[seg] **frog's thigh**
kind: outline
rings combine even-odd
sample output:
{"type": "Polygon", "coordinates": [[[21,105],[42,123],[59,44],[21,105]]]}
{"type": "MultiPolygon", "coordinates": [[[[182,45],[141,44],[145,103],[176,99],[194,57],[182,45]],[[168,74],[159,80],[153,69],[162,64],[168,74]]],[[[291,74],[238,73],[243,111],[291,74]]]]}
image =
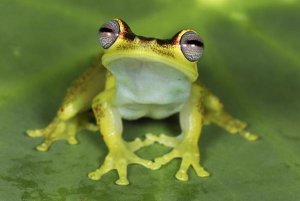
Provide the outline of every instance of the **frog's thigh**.
{"type": "Polygon", "coordinates": [[[99,92],[103,90],[104,86],[105,78],[105,71],[104,67],[94,66],[90,68],[76,80],[74,81],[68,89],[61,106],[57,114],[60,119],[65,120],[70,118],[74,116],[78,113],[86,110],[91,108],[92,100],[99,92]]]}
{"type": "MultiPolygon", "coordinates": [[[[88,174],[89,178],[94,180],[98,180],[105,174],[111,170],[116,169],[120,178],[115,182],[120,185],[126,185],[129,183],[127,177],[127,166],[134,163],[136,164],[140,164],[148,168],[154,169],[155,168],[154,164],[150,161],[139,158],[134,152],[137,148],[131,143],[125,142],[122,138],[122,120],[120,115],[118,111],[115,107],[110,104],[111,99],[114,94],[114,90],[107,90],[102,93],[94,99],[93,104],[93,110],[95,114],[100,130],[106,145],[107,145],[109,152],[105,159],[103,164],[98,169],[88,174]]],[[[140,146],[141,141],[137,140],[133,142],[140,146]]]]}

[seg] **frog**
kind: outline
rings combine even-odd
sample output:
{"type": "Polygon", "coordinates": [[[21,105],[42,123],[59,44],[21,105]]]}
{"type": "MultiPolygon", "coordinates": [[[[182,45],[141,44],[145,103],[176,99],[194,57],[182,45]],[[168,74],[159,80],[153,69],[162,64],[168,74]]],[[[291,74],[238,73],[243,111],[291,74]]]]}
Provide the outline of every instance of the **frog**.
{"type": "Polygon", "coordinates": [[[67,140],[68,144],[78,144],[77,133],[84,129],[100,133],[108,149],[108,153],[100,166],[87,175],[91,180],[100,180],[104,175],[113,170],[117,170],[118,178],[115,183],[119,185],[129,185],[127,172],[128,166],[132,164],[137,164],[151,170],[156,170],[169,163],[174,159],[181,159],[180,167],[174,176],[179,180],[184,181],[189,180],[188,170],[192,168],[199,177],[209,177],[209,173],[200,163],[200,152],[199,141],[203,126],[212,123],[224,129],[231,134],[238,134],[249,141],[256,141],[258,136],[246,130],[247,123],[235,118],[226,111],[220,99],[198,80],[198,61],[202,57],[204,49],[204,42],[196,31],[189,29],[182,29],[169,39],[161,39],[136,35],[125,21],[117,18],[108,21],[100,27],[98,39],[103,50],[95,59],[94,63],[77,79],[69,87],[55,117],[46,128],[26,130],[27,135],[31,137],[44,137],[43,142],[35,148],[39,151],[47,151],[54,142],[61,139],[67,140]],[[181,133],[174,135],[147,133],[143,139],[138,137],[131,141],[126,141],[123,137],[123,120],[134,121],[145,117],[160,120],[178,114],[181,133]],[[137,151],[155,143],[171,148],[169,152],[152,160],[146,160],[138,155],[137,151]],[[91,118],[95,118],[95,122],[91,122],[91,118]]]}

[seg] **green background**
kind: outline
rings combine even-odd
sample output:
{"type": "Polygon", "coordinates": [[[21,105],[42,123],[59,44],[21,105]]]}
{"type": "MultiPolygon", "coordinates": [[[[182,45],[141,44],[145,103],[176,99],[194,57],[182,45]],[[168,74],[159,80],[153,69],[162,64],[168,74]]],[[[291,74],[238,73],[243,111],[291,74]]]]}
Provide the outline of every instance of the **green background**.
{"type": "MultiPolygon", "coordinates": [[[[261,200],[300,200],[300,122],[300,60],[299,56],[300,44],[300,3],[296,0],[255,0],[251,1],[231,0],[214,0],[174,1],[168,0],[140,1],[128,0],[124,1],[110,0],[103,1],[89,0],[85,1],[57,0],[0,0],[0,167],[0,200],[12,201],[17,200],[69,200],[73,201],[106,200],[118,201],[157,200],[167,201],[202,200],[246,201],[261,200]],[[204,55],[199,64],[200,79],[216,94],[222,99],[228,111],[249,123],[249,129],[261,137],[259,141],[251,143],[238,136],[230,136],[223,130],[213,125],[204,128],[200,144],[202,157],[201,162],[212,175],[208,178],[198,178],[193,171],[189,171],[191,179],[186,183],[175,180],[174,175],[181,161],[176,160],[156,171],[151,171],[140,166],[130,165],[128,171],[131,184],[127,187],[114,185],[117,174],[112,171],[99,181],[92,181],[87,178],[87,173],[98,167],[107,153],[107,149],[99,134],[83,131],[79,136],[80,144],[75,146],[68,145],[65,141],[56,142],[49,152],[43,153],[33,150],[42,140],[28,138],[24,133],[26,129],[43,127],[52,119],[70,82],[78,76],[88,65],[91,57],[101,50],[98,43],[97,32],[99,26],[108,20],[117,17],[124,19],[137,34],[162,38],[168,38],[182,28],[190,28],[198,31],[204,40],[206,47],[204,55]]],[[[137,136],[142,136],[147,132],[178,134],[177,117],[162,121],[143,120],[135,122],[125,122],[125,138],[130,140],[137,136]]],[[[155,145],[138,152],[142,157],[151,159],[169,150],[159,145],[155,145]]]]}

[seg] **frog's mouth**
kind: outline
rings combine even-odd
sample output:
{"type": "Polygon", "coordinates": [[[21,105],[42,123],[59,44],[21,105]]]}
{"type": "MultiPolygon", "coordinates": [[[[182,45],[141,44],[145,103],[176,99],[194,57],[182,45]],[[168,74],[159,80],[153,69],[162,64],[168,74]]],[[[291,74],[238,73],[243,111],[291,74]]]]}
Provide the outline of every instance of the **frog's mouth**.
{"type": "MultiPolygon", "coordinates": [[[[114,66],[118,65],[120,68],[125,65],[127,66],[131,64],[128,63],[134,64],[130,62],[136,61],[137,62],[141,62],[144,64],[150,64],[158,66],[163,66],[167,68],[175,70],[182,73],[183,74],[192,82],[193,82],[197,79],[198,75],[197,70],[193,69],[181,64],[180,62],[173,61],[173,60],[161,57],[150,56],[142,54],[132,54],[134,55],[127,54],[129,55],[119,54],[114,53],[112,54],[104,54],[102,57],[102,64],[108,69],[110,69],[112,65],[114,66]],[[129,63],[126,61],[130,61],[129,63]]],[[[138,64],[134,63],[135,67],[138,64]]],[[[197,68],[197,65],[195,65],[195,68],[197,68]]]]}

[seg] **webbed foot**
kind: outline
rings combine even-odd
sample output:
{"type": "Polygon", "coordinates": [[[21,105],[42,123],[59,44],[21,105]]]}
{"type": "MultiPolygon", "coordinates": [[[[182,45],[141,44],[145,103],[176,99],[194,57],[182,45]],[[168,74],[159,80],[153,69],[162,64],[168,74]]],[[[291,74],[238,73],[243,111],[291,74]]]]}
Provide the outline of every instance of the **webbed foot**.
{"type": "Polygon", "coordinates": [[[95,131],[99,130],[97,126],[89,122],[88,122],[87,118],[85,114],[81,114],[67,120],[62,120],[57,117],[45,128],[43,129],[28,130],[27,129],[26,134],[31,137],[43,137],[44,141],[39,145],[35,148],[39,151],[47,151],[53,143],[55,141],[61,139],[66,139],[69,144],[78,144],[78,139],[77,141],[76,135],[80,130],[84,128],[88,130],[95,131]]]}
{"type": "Polygon", "coordinates": [[[93,180],[100,180],[102,176],[110,171],[116,169],[119,177],[119,178],[116,182],[116,184],[121,185],[128,185],[129,183],[127,176],[127,166],[131,164],[139,164],[147,168],[152,169],[157,169],[158,167],[156,164],[151,161],[142,159],[133,152],[144,146],[148,146],[148,145],[153,143],[147,140],[143,141],[139,140],[141,139],[137,139],[132,142],[126,143],[128,142],[123,142],[117,146],[113,149],[109,151],[109,153],[106,157],[103,164],[97,169],[93,171],[88,174],[88,177],[93,180]]]}
{"type": "Polygon", "coordinates": [[[200,157],[199,150],[197,142],[195,142],[189,139],[182,139],[182,136],[177,137],[173,137],[167,136],[163,134],[159,136],[158,136],[151,134],[147,134],[146,137],[151,140],[155,141],[159,143],[170,147],[174,147],[172,151],[160,157],[155,159],[155,164],[159,167],[168,163],[175,158],[182,158],[181,164],[179,169],[175,175],[177,179],[182,181],[186,181],[188,180],[188,176],[187,172],[189,168],[189,167],[193,167],[196,173],[199,177],[205,177],[209,176],[209,174],[199,163],[200,157]]]}
{"type": "Polygon", "coordinates": [[[227,121],[225,125],[224,126],[225,130],[232,134],[237,134],[237,133],[244,138],[249,141],[256,141],[258,138],[258,136],[247,131],[245,129],[247,125],[246,123],[240,120],[232,118],[230,116],[228,117],[224,115],[226,117],[222,117],[224,118],[227,117],[227,121]]]}
{"type": "Polygon", "coordinates": [[[249,141],[255,141],[260,138],[256,135],[245,130],[248,124],[238,119],[233,118],[231,115],[226,112],[222,111],[222,112],[214,114],[215,113],[210,114],[206,116],[206,121],[210,122],[210,121],[215,123],[219,126],[223,128],[231,134],[238,134],[244,138],[249,141]]]}

